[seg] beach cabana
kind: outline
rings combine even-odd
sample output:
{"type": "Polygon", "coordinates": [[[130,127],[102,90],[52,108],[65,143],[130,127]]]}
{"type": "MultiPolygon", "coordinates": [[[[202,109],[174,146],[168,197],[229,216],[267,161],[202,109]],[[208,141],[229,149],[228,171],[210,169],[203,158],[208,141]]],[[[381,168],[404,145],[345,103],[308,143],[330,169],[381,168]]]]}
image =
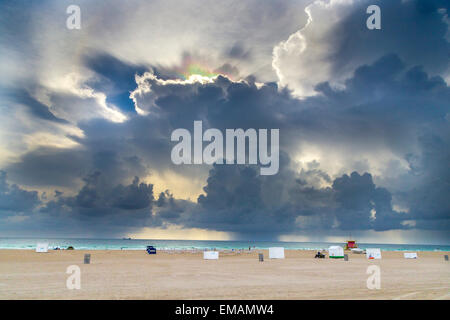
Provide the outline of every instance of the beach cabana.
{"type": "Polygon", "coordinates": [[[329,258],[335,258],[333,259],[340,258],[344,258],[344,250],[342,247],[338,246],[330,246],[328,250],[329,254],[329,258]]]}
{"type": "Polygon", "coordinates": [[[407,259],[416,259],[418,258],[417,253],[413,252],[405,252],[404,254],[404,258],[407,259]]]}
{"type": "Polygon", "coordinates": [[[203,259],[208,260],[218,260],[219,258],[219,252],[217,251],[205,251],[203,254],[203,259]]]}
{"type": "Polygon", "coordinates": [[[366,255],[367,259],[381,259],[381,250],[378,248],[367,248],[366,251],[366,255]]]}
{"type": "Polygon", "coordinates": [[[36,252],[43,253],[48,252],[48,243],[37,243],[36,248],[36,252]]]}
{"type": "Polygon", "coordinates": [[[284,252],[284,248],[282,247],[270,247],[269,250],[269,258],[272,259],[284,259],[285,257],[284,252]]]}

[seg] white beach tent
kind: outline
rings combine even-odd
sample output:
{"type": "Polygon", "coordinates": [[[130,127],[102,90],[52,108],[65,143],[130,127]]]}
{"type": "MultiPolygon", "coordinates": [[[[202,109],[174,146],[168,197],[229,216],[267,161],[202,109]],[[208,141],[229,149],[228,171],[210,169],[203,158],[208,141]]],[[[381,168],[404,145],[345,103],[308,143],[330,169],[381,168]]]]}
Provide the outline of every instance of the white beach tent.
{"type": "Polygon", "coordinates": [[[37,243],[36,248],[36,252],[42,253],[44,252],[48,252],[48,243],[37,243]]]}
{"type": "Polygon", "coordinates": [[[378,248],[367,248],[366,251],[366,255],[367,259],[381,259],[381,250],[378,248]]]}
{"type": "Polygon", "coordinates": [[[328,250],[329,254],[329,258],[344,258],[344,251],[342,247],[338,246],[330,246],[328,250]]]}
{"type": "Polygon", "coordinates": [[[407,259],[416,259],[418,258],[417,253],[413,252],[415,253],[411,253],[405,252],[404,254],[404,258],[407,259]]]}
{"type": "Polygon", "coordinates": [[[218,260],[219,258],[219,252],[217,251],[205,251],[203,254],[203,259],[210,260],[218,260]]]}
{"type": "Polygon", "coordinates": [[[285,257],[284,252],[284,248],[282,247],[270,247],[269,250],[269,258],[272,259],[284,259],[285,257]]]}

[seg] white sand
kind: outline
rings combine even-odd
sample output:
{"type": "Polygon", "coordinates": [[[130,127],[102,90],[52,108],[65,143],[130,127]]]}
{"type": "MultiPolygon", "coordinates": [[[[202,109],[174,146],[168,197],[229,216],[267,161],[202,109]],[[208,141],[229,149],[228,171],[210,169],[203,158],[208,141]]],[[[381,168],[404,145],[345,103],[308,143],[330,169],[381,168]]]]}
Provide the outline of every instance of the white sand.
{"type": "Polygon", "coordinates": [[[286,260],[269,260],[266,250],[264,263],[259,262],[257,253],[221,254],[219,260],[203,260],[201,253],[194,254],[190,253],[149,255],[144,251],[51,251],[47,253],[38,253],[28,250],[0,250],[0,299],[450,299],[450,262],[444,260],[444,252],[419,252],[419,260],[404,259],[402,252],[383,252],[383,260],[367,261],[365,255],[349,254],[350,261],[327,259],[313,259],[314,252],[286,250],[286,260]],[[78,265],[81,269],[81,290],[67,290],[66,285],[67,278],[66,269],[70,265],[78,265]],[[381,290],[368,290],[366,284],[367,276],[366,271],[369,265],[379,265],[381,269],[381,290]],[[91,265],[83,265],[83,257],[86,252],[91,253],[91,265]]]}

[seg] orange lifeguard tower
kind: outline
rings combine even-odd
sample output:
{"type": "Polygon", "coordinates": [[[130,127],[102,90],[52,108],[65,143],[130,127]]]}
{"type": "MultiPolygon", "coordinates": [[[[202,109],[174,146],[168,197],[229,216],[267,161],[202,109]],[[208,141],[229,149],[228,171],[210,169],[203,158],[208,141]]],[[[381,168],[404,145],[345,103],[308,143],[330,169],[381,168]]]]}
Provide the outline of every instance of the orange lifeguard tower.
{"type": "Polygon", "coordinates": [[[348,240],[345,246],[345,250],[349,250],[354,248],[358,248],[358,247],[355,240],[348,240]]]}

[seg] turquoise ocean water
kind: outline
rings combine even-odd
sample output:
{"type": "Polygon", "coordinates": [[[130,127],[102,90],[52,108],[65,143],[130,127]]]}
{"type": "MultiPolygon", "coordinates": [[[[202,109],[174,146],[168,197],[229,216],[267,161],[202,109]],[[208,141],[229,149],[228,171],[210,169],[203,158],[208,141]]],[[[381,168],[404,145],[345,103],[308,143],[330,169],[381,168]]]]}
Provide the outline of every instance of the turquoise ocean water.
{"type": "MultiPolygon", "coordinates": [[[[190,240],[173,240],[113,239],[86,239],[36,238],[0,238],[0,249],[34,249],[37,242],[45,242],[49,243],[49,248],[59,247],[63,249],[72,246],[76,249],[99,250],[141,250],[145,249],[147,245],[152,245],[159,249],[211,249],[247,249],[250,247],[258,249],[265,249],[276,246],[283,247],[286,249],[311,250],[319,250],[327,248],[331,245],[338,245],[345,246],[344,242],[337,243],[319,242],[290,242],[268,241],[212,241],[190,240]]],[[[409,244],[392,244],[358,243],[358,246],[363,249],[370,248],[380,248],[385,251],[450,251],[450,245],[431,245],[409,244]]]]}

